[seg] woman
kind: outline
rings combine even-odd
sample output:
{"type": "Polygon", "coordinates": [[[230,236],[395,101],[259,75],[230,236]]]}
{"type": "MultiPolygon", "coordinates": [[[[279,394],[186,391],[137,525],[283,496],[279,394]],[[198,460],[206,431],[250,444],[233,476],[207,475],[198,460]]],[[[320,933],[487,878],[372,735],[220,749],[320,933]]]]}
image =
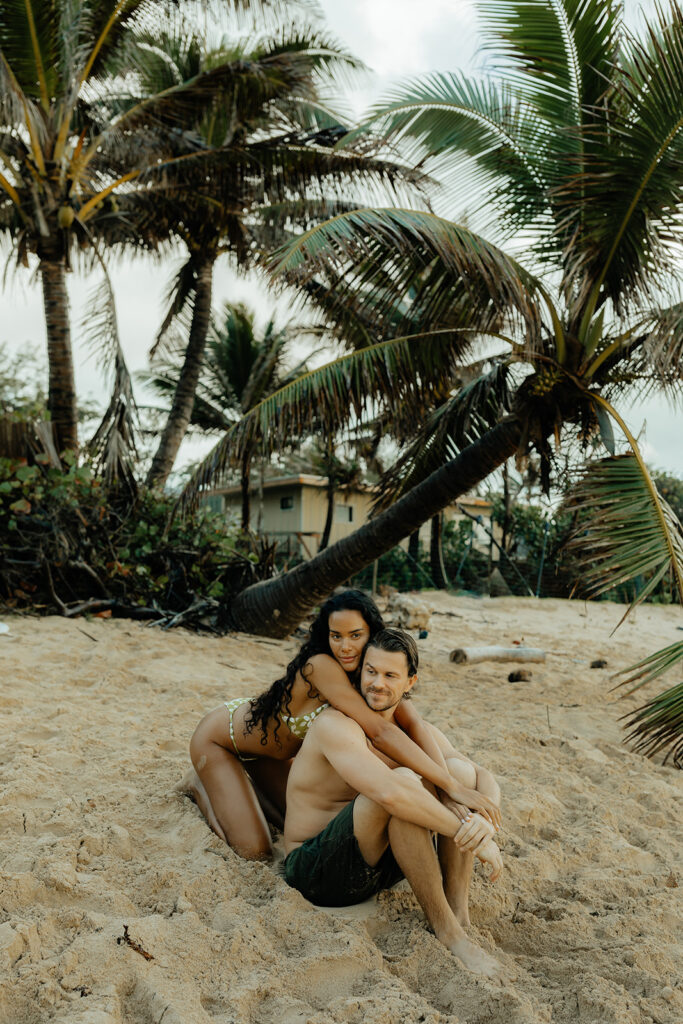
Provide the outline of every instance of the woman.
{"type": "Polygon", "coordinates": [[[466,809],[478,810],[498,824],[498,811],[494,804],[481,794],[457,783],[448,773],[441,752],[425,724],[409,702],[402,702],[395,716],[401,729],[370,709],[355,687],[366,643],[384,626],[375,602],[358,590],[347,590],[327,599],[311,628],[309,637],[287,668],[285,675],[258,698],[237,698],[206,714],[191,739],[190,752],[196,773],[187,786],[213,830],[239,854],[248,859],[264,859],[272,854],[271,836],[264,813],[277,824],[283,823],[286,783],[291,758],[296,754],[311,722],[330,704],[356,721],[377,749],[435,784],[466,809]]]}

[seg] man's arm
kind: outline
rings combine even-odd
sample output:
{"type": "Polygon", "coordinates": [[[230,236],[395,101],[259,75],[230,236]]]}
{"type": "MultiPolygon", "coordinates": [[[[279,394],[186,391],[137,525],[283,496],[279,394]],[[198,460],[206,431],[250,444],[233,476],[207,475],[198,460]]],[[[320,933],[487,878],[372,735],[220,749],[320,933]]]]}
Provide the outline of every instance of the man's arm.
{"type": "Polygon", "coordinates": [[[425,789],[416,775],[388,768],[368,747],[365,736],[360,726],[339,712],[329,708],[311,726],[307,739],[313,738],[319,750],[332,767],[351,788],[379,804],[391,815],[452,838],[461,826],[460,819],[425,789]]]}

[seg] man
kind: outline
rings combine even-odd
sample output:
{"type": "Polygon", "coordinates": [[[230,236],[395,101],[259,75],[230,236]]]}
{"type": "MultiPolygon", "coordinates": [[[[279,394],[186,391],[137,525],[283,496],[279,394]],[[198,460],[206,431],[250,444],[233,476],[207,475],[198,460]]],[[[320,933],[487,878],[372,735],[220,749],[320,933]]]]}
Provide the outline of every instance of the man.
{"type": "MultiPolygon", "coordinates": [[[[330,707],[313,723],[289,775],[285,829],[285,880],[312,902],[326,907],[355,904],[406,877],[437,937],[472,971],[493,977],[501,973],[501,964],[468,939],[463,928],[469,924],[467,897],[474,854],[493,865],[491,879],[496,880],[502,867],[500,852],[491,838],[495,828],[479,814],[461,813],[456,805],[442,801],[410,770],[399,767],[371,746],[361,728],[351,719],[330,707]],[[431,833],[438,833],[438,857],[431,833]]],[[[361,692],[370,708],[392,721],[396,707],[417,681],[418,651],[410,635],[389,628],[376,635],[367,647],[361,671],[361,692]]],[[[431,726],[449,770],[464,785],[479,789],[499,807],[500,793],[493,776],[456,752],[440,732],[431,726]]]]}

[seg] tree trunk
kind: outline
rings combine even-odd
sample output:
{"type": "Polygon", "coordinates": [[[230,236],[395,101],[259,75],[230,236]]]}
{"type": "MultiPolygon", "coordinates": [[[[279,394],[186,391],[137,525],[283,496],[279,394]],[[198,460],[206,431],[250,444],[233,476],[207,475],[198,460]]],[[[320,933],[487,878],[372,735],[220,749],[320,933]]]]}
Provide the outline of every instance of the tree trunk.
{"type": "Polygon", "coordinates": [[[507,460],[503,467],[502,475],[503,477],[503,516],[501,546],[502,549],[507,552],[507,544],[510,530],[511,508],[511,498],[509,482],[509,466],[507,460]]]}
{"type": "Polygon", "coordinates": [[[242,499],[241,526],[242,531],[248,532],[250,528],[250,467],[252,455],[251,450],[246,449],[242,458],[241,473],[241,495],[242,499]]]}
{"type": "Polygon", "coordinates": [[[64,261],[60,256],[53,260],[42,258],[40,264],[47,337],[47,345],[49,370],[48,406],[54,428],[58,452],[67,449],[78,450],[77,421],[77,407],[70,333],[69,301],[66,286],[64,261]]]}
{"type": "Polygon", "coordinates": [[[236,596],[230,608],[233,628],[274,637],[286,637],[311,610],[336,587],[387,551],[454,500],[471,489],[516,452],[522,433],[522,421],[511,415],[420,483],[384,512],[310,560],[299,565],[282,576],[252,585],[236,596]]]}
{"type": "Polygon", "coordinates": [[[432,581],[437,589],[447,589],[448,585],[443,561],[442,540],[442,513],[440,512],[431,518],[430,551],[430,566],[432,581]]]}
{"type": "Polygon", "coordinates": [[[327,548],[331,531],[334,509],[335,489],[331,479],[328,478],[327,497],[327,512],[323,531],[318,550],[318,554],[327,548]]]}
{"type": "Polygon", "coordinates": [[[408,550],[409,562],[412,575],[412,584],[415,589],[420,589],[422,583],[419,562],[420,549],[419,530],[415,530],[409,537],[408,550]]]}
{"type": "Polygon", "coordinates": [[[149,471],[146,482],[148,487],[163,487],[173,467],[180,445],[186,434],[190,421],[203,360],[211,314],[213,259],[209,258],[200,264],[197,270],[196,290],[191,328],[183,366],[167,421],[149,471]]]}

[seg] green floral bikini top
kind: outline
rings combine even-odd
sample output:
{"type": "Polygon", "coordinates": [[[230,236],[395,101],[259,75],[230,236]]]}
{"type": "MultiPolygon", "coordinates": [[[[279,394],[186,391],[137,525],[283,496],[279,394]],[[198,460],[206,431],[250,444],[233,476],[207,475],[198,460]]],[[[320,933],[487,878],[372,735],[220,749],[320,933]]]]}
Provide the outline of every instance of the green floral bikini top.
{"type": "Polygon", "coordinates": [[[304,738],[311,724],[320,713],[329,706],[326,702],[311,711],[300,716],[289,716],[285,714],[280,715],[281,720],[287,727],[294,737],[301,739],[304,738]]]}

